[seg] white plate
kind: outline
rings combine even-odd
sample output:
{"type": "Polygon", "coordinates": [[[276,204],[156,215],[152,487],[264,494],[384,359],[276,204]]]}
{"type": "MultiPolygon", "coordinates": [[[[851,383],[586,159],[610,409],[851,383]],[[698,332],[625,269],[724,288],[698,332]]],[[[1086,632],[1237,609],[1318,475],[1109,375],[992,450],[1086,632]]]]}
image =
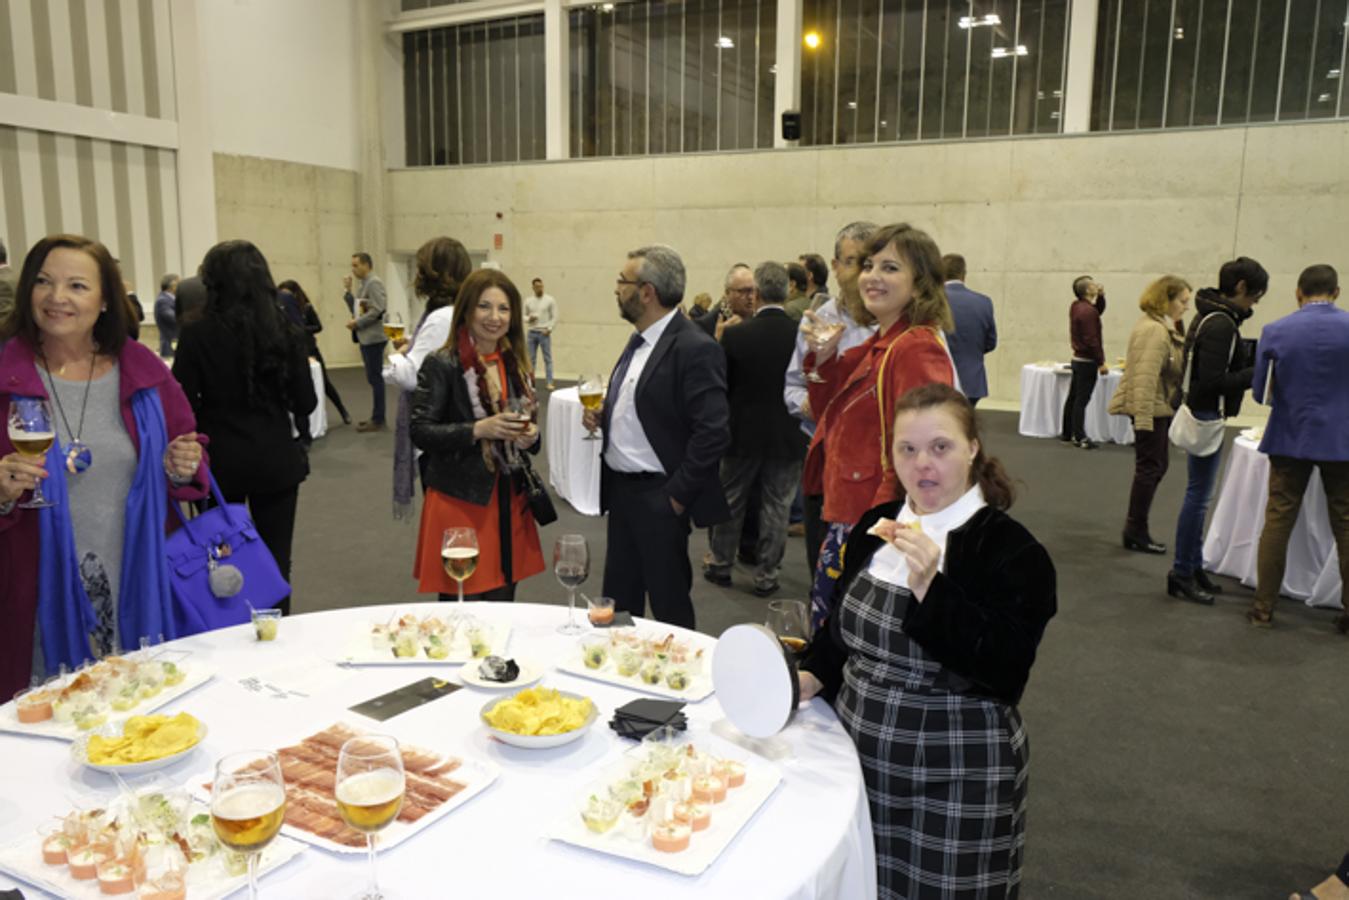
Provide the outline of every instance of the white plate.
{"type": "MultiPolygon", "coordinates": [[[[107,724],[118,724],[133,716],[152,713],[214,678],[214,670],[200,665],[188,666],[184,682],[162,689],[161,693],[126,711],[109,711],[107,724]]],[[[0,731],[69,741],[73,741],[90,732],[80,730],[71,722],[58,722],[54,719],[30,724],[18,722],[16,706],[12,701],[0,707],[0,731]]]]}
{"type": "Polygon", "coordinates": [[[640,841],[625,837],[618,827],[604,834],[595,834],[587,829],[576,811],[571,811],[546,835],[552,839],[619,857],[636,861],[687,876],[699,875],[712,865],[769,799],[782,781],[782,773],[777,767],[758,756],[746,756],[745,751],[718,739],[705,735],[694,742],[719,755],[740,761],[746,766],[746,782],[741,787],[730,789],[725,801],[711,805],[711,824],[707,829],[692,834],[689,848],[681,852],[669,853],[656,850],[648,838],[640,841]]]}
{"type": "Polygon", "coordinates": [[[463,665],[459,671],[460,679],[464,684],[481,689],[495,691],[526,687],[539,681],[543,673],[542,668],[516,660],[519,670],[517,678],[508,682],[491,681],[483,678],[479,671],[481,660],[475,660],[463,665]]]}
{"type": "Polygon", "coordinates": [[[658,685],[647,684],[638,676],[623,676],[618,673],[614,659],[611,653],[604,665],[597,669],[588,668],[582,660],[581,642],[577,642],[557,667],[558,671],[602,682],[646,694],[693,703],[699,702],[714,694],[714,686],[711,674],[715,644],[699,644],[704,651],[703,672],[690,678],[688,686],[683,690],[674,690],[663,682],[658,685]]]}
{"type": "MultiPolygon", "coordinates": [[[[98,880],[80,881],[73,878],[66,867],[48,865],[42,861],[42,836],[35,833],[0,848],[0,871],[54,896],[76,900],[105,900],[109,895],[101,893],[98,880]]],[[[195,900],[222,900],[247,886],[247,875],[229,876],[215,857],[188,867],[187,896],[195,900]]],[[[263,851],[259,860],[261,894],[268,896],[265,875],[304,852],[304,844],[279,835],[263,851]]]]}
{"type": "MultiPolygon", "coordinates": [[[[520,735],[495,728],[485,719],[488,711],[505,698],[492,698],[481,708],[480,717],[484,725],[492,736],[506,744],[526,749],[543,749],[565,745],[583,737],[598,718],[598,709],[592,700],[590,713],[586,720],[577,728],[561,734],[537,736],[531,735],[520,735]]],[[[564,691],[558,691],[562,696],[574,699],[589,699],[582,695],[564,691]]]]}
{"type": "Polygon", "coordinates": [[[99,772],[110,773],[125,776],[133,776],[168,767],[183,759],[194,751],[206,738],[208,731],[207,726],[199,720],[198,736],[197,741],[185,749],[173,754],[153,760],[138,763],[118,764],[94,764],[87,759],[87,746],[94,733],[107,737],[122,737],[125,721],[101,728],[90,734],[85,734],[72,743],[70,750],[71,758],[77,763],[99,772]]]}
{"type": "MultiPolygon", "coordinates": [[[[454,665],[477,661],[472,655],[466,636],[456,632],[449,649],[449,655],[444,659],[432,659],[426,656],[419,646],[416,657],[395,657],[391,650],[376,650],[371,643],[371,628],[373,623],[366,623],[353,630],[346,652],[338,662],[348,665],[382,665],[403,666],[454,665]]],[[[507,623],[490,623],[491,636],[490,641],[492,655],[505,656],[512,629],[507,623]]]]}

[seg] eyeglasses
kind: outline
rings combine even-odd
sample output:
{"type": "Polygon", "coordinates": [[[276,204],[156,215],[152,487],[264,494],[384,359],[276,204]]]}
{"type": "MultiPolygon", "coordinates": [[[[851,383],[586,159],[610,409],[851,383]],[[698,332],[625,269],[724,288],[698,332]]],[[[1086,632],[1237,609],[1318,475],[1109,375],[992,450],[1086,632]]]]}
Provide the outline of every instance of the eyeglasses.
{"type": "Polygon", "coordinates": [[[631,285],[636,286],[642,283],[640,280],[632,280],[622,276],[619,276],[616,281],[618,285],[631,285]]]}

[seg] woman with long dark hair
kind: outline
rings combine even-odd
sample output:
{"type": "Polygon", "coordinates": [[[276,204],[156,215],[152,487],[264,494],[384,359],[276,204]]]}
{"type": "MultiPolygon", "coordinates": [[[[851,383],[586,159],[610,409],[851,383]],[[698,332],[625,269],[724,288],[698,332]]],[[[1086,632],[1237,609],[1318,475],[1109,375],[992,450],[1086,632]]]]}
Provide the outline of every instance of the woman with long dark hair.
{"type": "Polygon", "coordinates": [[[293,296],[299,309],[306,338],[305,346],[307,355],[315,359],[321,366],[325,395],[336,407],[344,424],[350,424],[351,418],[335,386],[328,377],[325,361],[318,345],[316,335],[323,330],[323,325],[318,313],[301,286],[294,280],[287,279],[278,285],[278,289],[293,296]]]}
{"type": "Polygon", "coordinates": [[[420,592],[436,592],[445,600],[457,587],[444,570],[440,552],[444,529],[469,526],[477,532],[479,555],[476,570],[464,583],[464,591],[478,599],[513,600],[516,583],[544,569],[537,526],[528,504],[522,478],[530,462],[526,451],[538,449],[539,433],[530,416],[535,402],[532,371],[525,351],[521,297],[515,285],[501,271],[477,270],[465,280],[455,303],[449,339],[439,351],[426,357],[420,369],[411,409],[411,440],[426,453],[426,494],[414,566],[420,592]]]}
{"type": "Polygon", "coordinates": [[[1020,882],[1027,811],[1029,746],[1018,708],[1046,625],[1056,611],[1056,572],[1046,549],[1008,513],[1015,494],[1004,467],[984,449],[970,402],[950,385],[930,384],[908,392],[898,401],[893,417],[891,457],[905,499],[882,503],[862,515],[848,537],[828,626],[816,633],[801,664],[801,697],[824,694],[856,744],[865,778],[876,852],[879,897],[888,900],[966,900],[1016,897],[1020,882]]]}
{"type": "Polygon", "coordinates": [[[0,696],[7,696],[37,676],[80,665],[87,656],[136,649],[141,637],[175,636],[163,531],[169,500],[196,500],[203,494],[198,469],[204,457],[189,404],[164,363],[151,349],[128,339],[126,298],[119,268],[103,244],[78,235],[54,235],[38,241],[25,257],[12,314],[0,327],[0,415],[14,404],[19,420],[39,425],[23,416],[45,399],[51,408],[52,446],[40,456],[18,453],[6,429],[0,429],[0,622],[0,696]],[[31,492],[40,485],[51,506],[34,508],[31,492]]]}
{"type": "Polygon", "coordinates": [[[400,388],[395,426],[393,498],[395,519],[404,520],[411,518],[414,495],[413,460],[421,455],[413,446],[410,434],[411,398],[417,384],[418,371],[427,356],[446,344],[454,311],[453,304],[460,287],[472,271],[472,262],[462,243],[453,238],[442,236],[426,241],[417,252],[414,289],[425,305],[421,318],[410,336],[396,343],[383,370],[384,382],[400,388]]]}
{"type": "MultiPolygon", "coordinates": [[[[317,404],[307,360],[305,335],[287,321],[276,300],[278,293],[265,258],[251,242],[236,240],[215,245],[207,254],[200,269],[208,300],[202,317],[182,331],[172,371],[187,394],[202,432],[210,436],[212,471],[227,502],[246,503],[259,534],[289,582],[293,533],[299,486],[309,472],[307,452],[293,435],[293,422],[305,421],[317,404]]],[[[278,605],[288,615],[291,601],[289,596],[278,605]]]]}

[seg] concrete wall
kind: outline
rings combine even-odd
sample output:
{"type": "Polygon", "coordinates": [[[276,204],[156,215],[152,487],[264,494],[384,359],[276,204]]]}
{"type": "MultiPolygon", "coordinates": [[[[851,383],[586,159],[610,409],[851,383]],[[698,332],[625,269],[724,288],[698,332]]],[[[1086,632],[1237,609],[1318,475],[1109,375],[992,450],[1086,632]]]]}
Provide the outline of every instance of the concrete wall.
{"type": "Polygon", "coordinates": [[[562,323],[554,339],[555,362],[567,377],[587,368],[609,369],[629,331],[616,314],[612,288],[626,250],[655,240],[677,247],[689,268],[689,295],[705,290],[718,297],[723,273],[732,262],[792,258],[809,249],[830,256],[835,229],[860,217],[883,223],[906,220],[930,231],[945,252],[963,252],[970,266],[969,285],[994,297],[1001,343],[989,360],[992,400],[1016,403],[1024,363],[1068,357],[1066,311],[1073,277],[1089,272],[1106,284],[1111,304],[1104,321],[1108,357],[1123,356],[1142,288],[1161,273],[1176,273],[1198,286],[1213,285],[1219,264],[1240,253],[1260,259],[1272,274],[1270,294],[1258,308],[1248,332],[1292,310],[1295,277],[1303,266],[1319,261],[1342,265],[1341,223],[1349,219],[1349,125],[1334,122],[1190,131],[612,160],[574,161],[509,166],[397,171],[389,173],[390,249],[411,251],[432,234],[447,233],[478,249],[492,249],[494,234],[502,234],[503,248],[490,254],[523,288],[537,274],[560,303],[562,323]]]}
{"type": "Polygon", "coordinates": [[[360,365],[359,353],[344,326],[350,316],[342,300],[342,277],[350,272],[350,256],[358,241],[357,175],[354,171],[251,157],[216,154],[214,167],[219,240],[245,238],[257,244],[268,260],[275,280],[295,279],[302,286],[319,311],[325,328],[317,338],[328,365],[360,365]]]}

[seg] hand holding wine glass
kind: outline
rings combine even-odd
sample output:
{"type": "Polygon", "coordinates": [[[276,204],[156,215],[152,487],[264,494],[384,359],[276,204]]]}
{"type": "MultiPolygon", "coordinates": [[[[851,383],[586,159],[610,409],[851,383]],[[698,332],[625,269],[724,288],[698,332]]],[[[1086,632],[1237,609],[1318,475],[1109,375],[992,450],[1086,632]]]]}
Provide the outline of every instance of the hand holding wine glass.
{"type": "Polygon", "coordinates": [[[342,818],[352,828],[365,834],[370,868],[370,885],[357,896],[357,900],[383,900],[377,881],[375,835],[395,820],[403,804],[406,786],[402,757],[397,740],[384,735],[367,735],[350,739],[340,748],[335,781],[335,800],[342,818]]]}
{"type": "Polygon", "coordinates": [[[584,629],[575,619],[575,599],[576,589],[588,578],[589,564],[588,549],[584,535],[576,534],[563,534],[556,539],[554,550],[554,572],[559,581],[569,591],[569,610],[567,623],[558,628],[559,634],[580,634],[584,629]]]}
{"type": "Polygon", "coordinates": [[[6,456],[4,478],[8,483],[3,487],[5,503],[17,498],[19,493],[31,488],[32,492],[29,501],[19,504],[20,508],[35,509],[53,506],[42,494],[42,479],[48,474],[42,464],[55,440],[55,428],[50,403],[43,397],[11,397],[7,421],[7,434],[19,457],[6,456]],[[19,492],[14,492],[17,485],[23,485],[19,492]]]}
{"type": "Polygon", "coordinates": [[[585,412],[583,422],[588,431],[588,435],[582,440],[599,440],[597,432],[600,413],[603,407],[605,390],[603,376],[596,373],[583,375],[578,383],[578,396],[585,412]]]}
{"type": "Polygon", "coordinates": [[[224,757],[216,764],[210,807],[212,825],[217,837],[224,846],[246,856],[250,899],[256,900],[258,859],[263,849],[276,837],[284,820],[286,805],[285,787],[278,757],[271,751],[244,751],[224,757]]]}
{"type": "Polygon", "coordinates": [[[793,600],[774,600],[769,603],[766,625],[776,636],[787,652],[794,658],[800,658],[809,642],[810,626],[807,606],[803,601],[793,600]]]}
{"type": "Polygon", "coordinates": [[[458,527],[444,529],[442,543],[442,561],[446,574],[456,580],[458,588],[458,603],[464,603],[464,581],[471,577],[476,569],[479,553],[479,548],[476,532],[473,528],[458,527]]]}
{"type": "Polygon", "coordinates": [[[818,366],[828,360],[834,355],[846,329],[845,324],[837,312],[829,310],[807,311],[803,317],[802,330],[806,332],[808,345],[815,356],[815,369],[807,374],[807,379],[815,383],[823,383],[824,379],[817,373],[818,366]],[[809,320],[809,327],[804,323],[809,320]]]}

